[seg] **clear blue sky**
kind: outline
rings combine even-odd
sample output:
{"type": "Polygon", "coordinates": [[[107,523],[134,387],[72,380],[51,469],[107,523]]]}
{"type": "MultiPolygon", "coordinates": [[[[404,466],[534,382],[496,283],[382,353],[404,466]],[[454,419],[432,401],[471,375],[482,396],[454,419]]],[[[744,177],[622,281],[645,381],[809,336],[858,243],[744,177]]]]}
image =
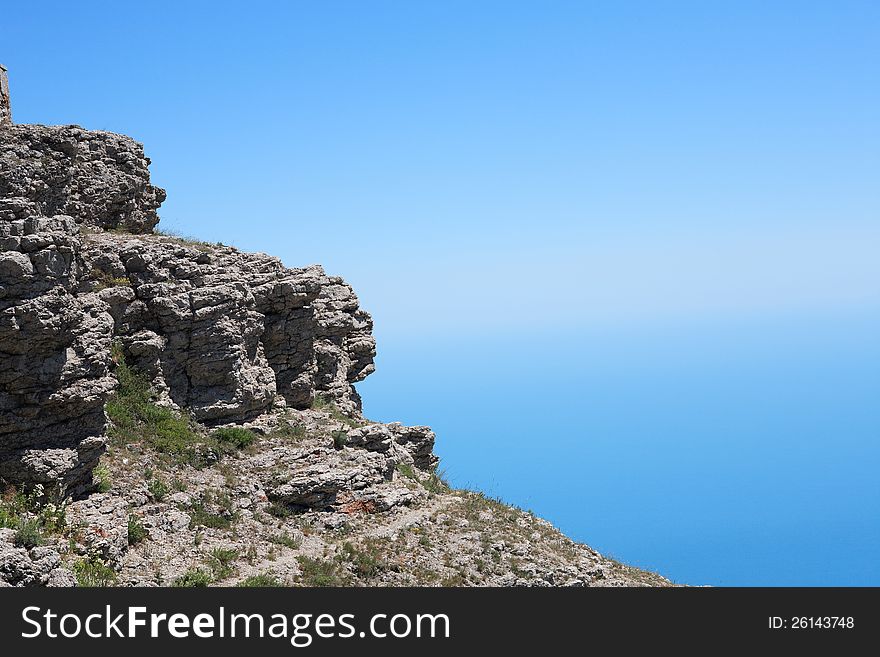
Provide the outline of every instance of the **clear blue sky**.
{"type": "Polygon", "coordinates": [[[880,495],[874,476],[880,467],[880,355],[874,345],[880,322],[880,8],[877,2],[446,2],[13,2],[3,5],[0,60],[10,68],[14,118],[19,122],[70,123],[131,134],[145,143],[156,183],[168,189],[161,226],[200,238],[278,254],[290,266],[319,262],[350,281],[377,322],[378,373],[362,385],[368,416],[434,424],[441,453],[455,481],[485,488],[546,515],[581,540],[684,581],[699,583],[880,584],[880,495]]]}

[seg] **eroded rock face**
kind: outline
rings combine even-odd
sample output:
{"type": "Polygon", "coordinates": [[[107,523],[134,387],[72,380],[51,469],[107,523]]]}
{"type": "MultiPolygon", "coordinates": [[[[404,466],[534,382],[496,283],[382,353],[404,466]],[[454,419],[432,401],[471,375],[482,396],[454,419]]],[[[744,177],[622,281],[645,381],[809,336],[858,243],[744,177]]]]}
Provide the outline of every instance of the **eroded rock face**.
{"type": "Polygon", "coordinates": [[[124,136],[69,127],[6,125],[0,130],[0,461],[0,479],[16,484],[46,484],[78,496],[92,487],[91,472],[104,448],[106,421],[103,407],[117,384],[111,370],[111,346],[119,344],[128,363],[147,375],[164,400],[208,426],[246,422],[279,407],[308,408],[319,394],[348,414],[360,416],[360,399],[352,385],[372,372],[375,352],[371,317],[360,308],[352,288],[339,278],[327,276],[321,268],[287,269],[277,258],[151,234],[165,192],[151,185],[142,146],[124,136]]]}
{"type": "Polygon", "coordinates": [[[64,216],[19,218],[19,205],[12,211],[0,200],[0,392],[0,478],[13,483],[44,484],[76,494],[89,488],[91,472],[104,448],[104,403],[116,384],[108,366],[114,320],[96,294],[78,294],[74,292],[81,275],[78,257],[81,248],[74,219],[64,216]]]}
{"type": "Polygon", "coordinates": [[[0,126],[11,124],[12,121],[11,106],[9,91],[7,69],[0,63],[0,126]]]}
{"type": "Polygon", "coordinates": [[[109,229],[120,229],[135,233],[151,232],[158,221],[157,209],[165,199],[165,191],[150,184],[148,165],[150,161],[145,157],[142,145],[128,137],[108,132],[88,131],[76,126],[46,126],[5,124],[0,129],[0,199],[16,198],[32,202],[40,215],[49,216],[60,214],[73,217],[78,224],[109,229]]]}
{"type": "Polygon", "coordinates": [[[348,412],[358,412],[361,405],[352,385],[372,371],[375,348],[369,315],[360,310],[352,289],[338,278],[329,277],[317,266],[301,269],[286,269],[278,259],[261,254],[246,254],[229,247],[187,244],[173,238],[104,234],[91,235],[83,240],[82,262],[90,277],[87,285],[95,288],[110,280],[113,285],[98,293],[114,319],[114,335],[121,343],[128,362],[149,375],[173,403],[192,412],[196,419],[206,424],[241,423],[270,410],[283,399],[287,406],[306,408],[320,393],[348,412]]]}
{"type": "Polygon", "coordinates": [[[16,546],[14,542],[15,532],[11,529],[0,528],[0,586],[17,586],[22,587],[39,586],[62,587],[72,586],[76,583],[73,573],[62,565],[61,556],[55,548],[39,546],[28,549],[16,546]]]}

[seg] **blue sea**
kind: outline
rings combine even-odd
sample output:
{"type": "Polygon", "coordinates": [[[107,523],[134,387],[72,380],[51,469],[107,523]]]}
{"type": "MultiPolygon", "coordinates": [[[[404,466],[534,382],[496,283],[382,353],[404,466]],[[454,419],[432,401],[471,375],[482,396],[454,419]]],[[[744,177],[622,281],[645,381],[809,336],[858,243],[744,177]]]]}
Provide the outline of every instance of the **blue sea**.
{"type": "Polygon", "coordinates": [[[698,585],[880,585],[880,313],[840,313],[832,317],[811,316],[712,322],[621,331],[605,329],[475,336],[466,339],[433,335],[385,336],[378,330],[378,372],[359,385],[366,415],[377,420],[431,425],[437,433],[437,451],[452,485],[479,489],[542,515],[572,537],[624,562],[656,571],[677,582],[698,585]]]}

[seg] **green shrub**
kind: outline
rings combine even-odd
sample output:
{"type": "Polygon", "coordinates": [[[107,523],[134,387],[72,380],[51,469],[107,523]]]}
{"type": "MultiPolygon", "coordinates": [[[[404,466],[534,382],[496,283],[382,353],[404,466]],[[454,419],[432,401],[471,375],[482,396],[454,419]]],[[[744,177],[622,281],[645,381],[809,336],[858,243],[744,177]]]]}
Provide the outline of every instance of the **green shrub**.
{"type": "Polygon", "coordinates": [[[107,587],[115,583],[116,578],[116,574],[114,570],[103,562],[96,554],[87,558],[83,558],[74,564],[73,569],[77,582],[80,587],[107,587]]]}
{"type": "Polygon", "coordinates": [[[14,528],[17,522],[17,516],[14,515],[11,510],[7,509],[4,505],[0,505],[0,528],[14,528]]]}
{"type": "Polygon", "coordinates": [[[18,521],[14,538],[14,544],[18,547],[29,549],[42,545],[44,541],[42,526],[38,518],[22,518],[18,521]]]}
{"type": "Polygon", "coordinates": [[[283,587],[284,585],[276,576],[269,574],[260,574],[248,577],[236,585],[239,587],[283,587]]]}
{"type": "Polygon", "coordinates": [[[362,547],[357,547],[349,542],[345,542],[342,547],[341,558],[350,563],[357,574],[363,577],[372,577],[376,575],[387,568],[386,564],[382,558],[382,549],[379,543],[369,541],[362,547]]]}
{"type": "Polygon", "coordinates": [[[311,404],[311,408],[315,410],[324,410],[332,404],[327,398],[320,394],[316,394],[311,404]]]}
{"type": "Polygon", "coordinates": [[[403,476],[409,479],[416,480],[418,479],[412,465],[405,463],[398,463],[396,466],[397,471],[403,476]]]}
{"type": "Polygon", "coordinates": [[[237,449],[243,449],[253,444],[256,438],[255,434],[251,431],[242,427],[231,427],[218,429],[211,434],[215,440],[222,445],[229,445],[237,449]]]}
{"type": "Polygon", "coordinates": [[[0,500],[0,528],[9,528],[15,530],[14,542],[21,547],[30,548],[42,544],[45,535],[60,533],[66,526],[66,503],[56,501],[58,496],[57,492],[45,493],[43,488],[39,485],[26,495],[12,489],[7,490],[0,500]]]}
{"type": "Polygon", "coordinates": [[[293,423],[287,420],[281,420],[278,424],[271,432],[271,436],[294,441],[302,440],[306,434],[306,429],[304,425],[297,423],[293,423]]]}
{"type": "Polygon", "coordinates": [[[148,490],[154,499],[158,502],[160,502],[164,499],[168,492],[168,486],[161,480],[157,478],[153,478],[148,483],[148,490]]]}
{"type": "Polygon", "coordinates": [[[206,441],[194,429],[191,422],[173,410],[156,405],[153,401],[153,392],[149,382],[145,377],[126,364],[118,343],[111,352],[116,365],[115,372],[119,385],[116,392],[106,404],[106,411],[113,425],[109,433],[113,439],[124,444],[136,443],[144,440],[155,450],[169,455],[177,461],[203,467],[219,459],[210,440],[206,441]]]}
{"type": "Polygon", "coordinates": [[[130,280],[125,276],[114,277],[111,273],[105,271],[99,268],[94,268],[91,272],[91,277],[95,282],[94,290],[99,291],[110,287],[119,286],[130,286],[130,280]]]}
{"type": "Polygon", "coordinates": [[[449,491],[451,487],[445,476],[445,472],[433,472],[426,478],[420,481],[424,488],[429,492],[437,494],[444,492],[449,491]]]}
{"type": "Polygon", "coordinates": [[[333,443],[335,449],[341,449],[347,445],[348,441],[348,435],[346,431],[342,430],[335,430],[331,432],[333,443]]]}
{"type": "Polygon", "coordinates": [[[207,572],[201,569],[191,569],[174,580],[172,584],[173,587],[207,587],[213,582],[211,575],[207,572]]]}
{"type": "Polygon", "coordinates": [[[105,493],[112,489],[112,477],[109,469],[107,465],[102,463],[93,469],[93,482],[94,480],[98,492],[105,493]]]}
{"type": "Polygon", "coordinates": [[[139,544],[149,536],[148,532],[138,517],[131,513],[128,518],[128,545],[133,546],[139,544]]]}
{"type": "Polygon", "coordinates": [[[345,579],[339,571],[337,563],[334,561],[316,559],[302,555],[298,557],[301,572],[300,577],[301,582],[306,586],[317,587],[330,587],[343,586],[347,583],[345,579]]]}
{"type": "Polygon", "coordinates": [[[266,509],[269,514],[278,518],[286,518],[293,515],[293,511],[287,506],[278,502],[272,502],[266,509]]]}
{"type": "Polygon", "coordinates": [[[221,580],[233,574],[235,570],[233,563],[239,557],[239,553],[236,549],[221,548],[217,547],[212,550],[209,557],[209,564],[213,573],[215,580],[221,580]]]}
{"type": "Polygon", "coordinates": [[[209,528],[218,529],[228,529],[232,523],[232,519],[226,515],[211,511],[205,503],[211,501],[207,499],[202,499],[192,502],[188,510],[190,517],[190,528],[201,525],[209,528]]]}

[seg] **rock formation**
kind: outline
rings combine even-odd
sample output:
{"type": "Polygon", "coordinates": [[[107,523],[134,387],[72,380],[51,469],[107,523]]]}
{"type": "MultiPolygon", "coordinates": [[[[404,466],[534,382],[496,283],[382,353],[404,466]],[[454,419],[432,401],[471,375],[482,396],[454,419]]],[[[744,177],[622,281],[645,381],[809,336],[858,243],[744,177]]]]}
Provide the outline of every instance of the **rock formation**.
{"type": "Polygon", "coordinates": [[[110,370],[112,345],[117,343],[130,363],[147,374],[168,403],[191,412],[196,420],[207,425],[248,421],[280,405],[306,409],[320,393],[346,412],[360,413],[360,401],[352,385],[372,372],[375,349],[370,316],[359,308],[353,289],[341,279],[326,275],[320,267],[286,269],[278,259],[153,234],[165,191],[152,185],[142,146],[128,137],[69,126],[6,125],[0,127],[0,384],[0,477],[17,484],[61,484],[66,491],[79,495],[91,486],[90,473],[103,449],[105,424],[103,407],[116,384],[110,370]]]}
{"type": "Polygon", "coordinates": [[[11,105],[10,94],[9,90],[7,69],[0,63],[0,125],[8,124],[12,124],[11,105]]]}
{"type": "Polygon", "coordinates": [[[0,585],[157,584],[209,581],[220,583],[277,582],[307,584],[667,584],[662,578],[627,568],[565,538],[544,521],[474,493],[451,490],[436,471],[435,434],[427,427],[369,422],[353,385],[374,371],[372,321],[347,283],[317,267],[289,268],[273,257],[156,233],[164,190],[152,185],[143,146],[128,137],[71,126],[13,125],[4,68],[0,77],[0,487],[8,487],[0,500],[0,585]]]}

